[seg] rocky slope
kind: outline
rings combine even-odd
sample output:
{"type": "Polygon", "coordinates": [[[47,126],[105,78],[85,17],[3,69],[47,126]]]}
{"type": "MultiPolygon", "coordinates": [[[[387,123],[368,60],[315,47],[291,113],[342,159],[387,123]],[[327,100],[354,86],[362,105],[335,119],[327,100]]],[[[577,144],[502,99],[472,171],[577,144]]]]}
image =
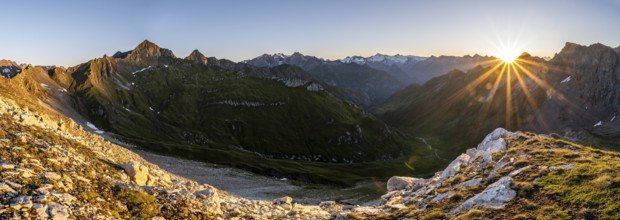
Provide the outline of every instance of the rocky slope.
{"type": "Polygon", "coordinates": [[[28,100],[10,99],[3,95],[0,99],[0,149],[0,214],[0,218],[103,219],[306,219],[387,219],[404,218],[427,219],[470,219],[474,218],[495,219],[572,219],[576,218],[595,219],[616,219],[620,217],[619,206],[620,176],[618,172],[620,154],[598,150],[551,137],[497,129],[486,137],[481,144],[455,159],[447,168],[428,179],[393,177],[388,182],[388,193],[382,196],[382,203],[374,206],[354,206],[325,201],[317,205],[297,205],[291,197],[285,197],[271,201],[251,200],[235,196],[221,190],[173,175],[146,161],[130,151],[106,141],[99,136],[86,131],[78,124],[28,100]]]}
{"type": "Polygon", "coordinates": [[[410,218],[415,219],[618,219],[620,215],[619,207],[620,175],[618,171],[620,154],[595,149],[552,137],[519,132],[511,132],[498,128],[491,133],[475,148],[469,149],[454,160],[446,169],[427,179],[421,179],[405,177],[393,177],[388,182],[388,193],[382,196],[382,204],[375,207],[361,207],[335,214],[337,216],[353,218],[384,219],[410,218]]]}
{"type": "Polygon", "coordinates": [[[316,206],[292,205],[290,198],[284,198],[274,201],[257,201],[236,197],[207,185],[200,185],[193,181],[173,175],[146,161],[130,151],[106,141],[101,137],[84,130],[81,126],[70,120],[51,114],[32,112],[33,108],[43,112],[47,110],[35,107],[29,108],[22,107],[12,100],[1,97],[0,102],[0,124],[2,128],[0,134],[0,205],[0,218],[7,219],[19,218],[36,219],[62,219],[77,218],[100,219],[150,218],[159,219],[212,219],[235,218],[272,219],[296,217],[308,217],[314,219],[324,219],[331,215],[316,206]]]}

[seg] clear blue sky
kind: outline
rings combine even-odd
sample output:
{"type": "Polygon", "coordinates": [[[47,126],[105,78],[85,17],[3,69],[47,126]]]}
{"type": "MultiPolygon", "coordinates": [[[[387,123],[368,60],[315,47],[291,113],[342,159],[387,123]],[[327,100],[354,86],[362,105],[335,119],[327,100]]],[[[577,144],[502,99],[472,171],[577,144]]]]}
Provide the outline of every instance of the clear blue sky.
{"type": "Polygon", "coordinates": [[[18,62],[45,65],[74,65],[102,55],[132,49],[145,38],[171,50],[179,57],[184,57],[197,48],[207,55],[239,61],[267,53],[282,52],[288,54],[296,51],[306,54],[332,59],[342,58],[349,55],[371,55],[375,53],[424,55],[438,55],[493,54],[499,41],[517,41],[519,48],[539,56],[551,56],[562,48],[566,41],[589,45],[598,42],[615,47],[620,46],[620,0],[599,0],[499,1],[400,1],[324,0],[307,1],[295,0],[159,1],[121,0],[89,1],[8,0],[2,2],[0,44],[0,59],[11,59],[18,62]]]}

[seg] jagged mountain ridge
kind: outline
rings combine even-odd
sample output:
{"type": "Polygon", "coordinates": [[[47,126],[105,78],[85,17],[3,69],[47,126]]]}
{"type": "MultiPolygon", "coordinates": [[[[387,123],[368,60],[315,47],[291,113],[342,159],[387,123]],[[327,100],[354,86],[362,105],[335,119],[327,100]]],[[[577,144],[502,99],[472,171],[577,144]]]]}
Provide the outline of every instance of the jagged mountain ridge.
{"type": "Polygon", "coordinates": [[[266,66],[271,67],[286,64],[298,66],[331,85],[339,88],[354,91],[353,95],[344,97],[366,107],[379,104],[399,90],[412,83],[424,83],[433,78],[444,74],[452,70],[457,69],[465,72],[478,65],[491,66],[499,62],[495,57],[478,55],[458,57],[452,56],[433,56],[428,58],[416,56],[408,56],[398,55],[392,56],[379,54],[368,57],[355,56],[333,61],[305,55],[297,52],[290,55],[280,53],[271,55],[266,54],[242,62],[257,66],[266,66]],[[363,94],[362,98],[355,94],[363,94]]]}
{"type": "Polygon", "coordinates": [[[271,55],[265,54],[250,60],[242,61],[248,64],[261,67],[274,67],[280,65],[287,64],[300,67],[309,73],[319,78],[323,81],[332,86],[345,90],[351,91],[345,98],[363,106],[368,106],[380,102],[406,85],[386,72],[372,68],[366,65],[360,65],[356,63],[343,63],[339,61],[332,61],[326,60],[312,56],[307,56],[296,52],[289,56],[282,54],[275,54],[271,55]]]}
{"type": "Polygon", "coordinates": [[[390,124],[402,129],[443,140],[446,147],[450,149],[445,151],[450,156],[457,156],[449,153],[465,143],[474,143],[480,140],[484,134],[499,126],[544,133],[558,133],[574,140],[603,147],[617,148],[613,140],[617,140],[618,129],[614,117],[618,107],[617,82],[620,75],[618,65],[618,55],[613,49],[600,44],[585,46],[567,43],[564,49],[549,61],[525,54],[521,57],[524,61],[520,64],[538,79],[534,79],[522,72],[523,83],[531,97],[529,101],[518,79],[513,75],[510,83],[512,104],[510,120],[506,122],[506,97],[507,85],[505,75],[494,90],[494,84],[501,71],[496,69],[486,80],[475,82],[492,67],[476,67],[467,73],[455,72],[435,78],[421,86],[413,85],[397,93],[384,103],[375,107],[371,111],[390,124]],[[493,90],[497,91],[493,100],[488,100],[493,90]],[[473,88],[467,87],[471,83],[478,84],[473,88]],[[446,134],[441,137],[436,134],[446,134]]]}
{"type": "MultiPolygon", "coordinates": [[[[351,184],[368,176],[378,176],[393,172],[410,173],[405,167],[393,169],[399,163],[396,159],[409,150],[402,141],[402,136],[355,105],[338,99],[324,88],[329,87],[297,67],[284,65],[272,68],[262,68],[209,57],[207,64],[177,58],[150,42],[146,41],[123,56],[105,56],[74,67],[42,69],[36,73],[43,77],[32,80],[38,84],[42,80],[50,80],[36,87],[49,97],[48,92],[66,93],[62,99],[66,106],[75,106],[75,111],[70,111],[69,115],[83,116],[92,126],[95,132],[106,132],[155,151],[244,168],[255,172],[310,181],[327,182],[336,180],[337,184],[351,184]],[[367,167],[371,169],[344,175],[346,180],[341,182],[343,173],[353,167],[367,167]]],[[[19,74],[26,79],[32,74],[19,74]]],[[[47,98],[36,96],[43,100],[47,98]]]]}

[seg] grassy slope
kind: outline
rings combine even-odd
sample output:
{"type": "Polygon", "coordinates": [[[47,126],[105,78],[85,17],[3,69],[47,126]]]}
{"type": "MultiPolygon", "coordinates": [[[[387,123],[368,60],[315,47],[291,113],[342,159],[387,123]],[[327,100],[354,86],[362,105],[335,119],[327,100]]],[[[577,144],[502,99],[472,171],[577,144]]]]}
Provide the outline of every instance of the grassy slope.
{"type": "Polygon", "coordinates": [[[392,219],[405,217],[415,219],[494,219],[620,219],[620,213],[620,153],[605,151],[559,139],[527,133],[506,139],[508,146],[507,150],[496,152],[493,157],[496,161],[484,167],[468,166],[462,167],[457,175],[447,180],[437,188],[433,189],[435,194],[455,191],[450,196],[438,202],[429,204],[426,208],[417,207],[413,204],[403,204],[408,207],[396,212],[374,216],[365,216],[353,213],[354,217],[368,217],[376,219],[392,219]],[[481,192],[490,184],[496,182],[500,177],[509,175],[517,170],[521,171],[513,176],[514,181],[510,187],[517,192],[516,197],[505,204],[502,208],[494,209],[490,208],[474,209],[450,217],[448,213],[468,199],[481,192]],[[471,187],[460,188],[454,187],[460,183],[477,177],[482,179],[481,184],[471,187]],[[497,170],[493,171],[498,162],[499,158],[512,158],[508,164],[497,170]],[[573,169],[550,169],[552,166],[575,165],[573,169]],[[497,174],[494,178],[487,177],[493,172],[497,174]]]}
{"type": "Polygon", "coordinates": [[[109,58],[102,58],[90,62],[88,67],[73,74],[76,79],[88,74],[89,80],[82,84],[76,83],[71,87],[80,98],[81,110],[97,124],[113,131],[148,149],[164,153],[243,168],[270,175],[286,176],[304,180],[350,185],[357,181],[370,178],[385,178],[394,175],[428,175],[439,168],[422,144],[417,141],[408,141],[409,137],[402,137],[369,114],[349,103],[338,99],[325,92],[309,92],[304,87],[292,88],[284,86],[281,82],[241,75],[216,67],[207,67],[178,60],[169,61],[169,67],[158,66],[133,75],[129,73],[142,68],[124,64],[109,58]],[[250,107],[214,104],[225,100],[242,101],[278,105],[250,107]],[[309,157],[320,155],[319,162],[303,160],[286,160],[294,156],[298,158],[302,156],[309,157]],[[363,134],[357,135],[357,125],[361,128],[363,134]],[[119,86],[117,82],[123,82],[128,89],[119,86]],[[337,139],[342,136],[351,140],[341,139],[341,145],[337,139]],[[352,164],[342,163],[349,160],[357,161],[352,164]],[[96,109],[105,109],[103,116],[96,109]],[[407,159],[409,167],[402,160],[407,159]],[[108,74],[115,71],[121,74],[108,74]]]}
{"type": "MultiPolygon", "coordinates": [[[[510,120],[506,122],[506,84],[504,75],[493,99],[486,101],[482,101],[491,94],[492,86],[500,75],[498,70],[472,89],[465,89],[467,84],[477,79],[491,68],[476,67],[468,72],[454,71],[440,77],[435,78],[423,85],[412,85],[399,92],[382,104],[370,110],[389,124],[400,128],[404,133],[413,134],[427,138],[430,144],[437,148],[442,156],[446,158],[455,158],[467,148],[480,142],[484,136],[497,127],[506,127],[510,129],[520,128],[531,122],[533,108],[529,104],[520,86],[514,76],[511,78],[512,98],[512,106],[510,120]]],[[[535,102],[540,103],[545,99],[544,90],[538,88],[530,91],[535,102]]],[[[533,84],[526,79],[525,83],[533,84]]]]}

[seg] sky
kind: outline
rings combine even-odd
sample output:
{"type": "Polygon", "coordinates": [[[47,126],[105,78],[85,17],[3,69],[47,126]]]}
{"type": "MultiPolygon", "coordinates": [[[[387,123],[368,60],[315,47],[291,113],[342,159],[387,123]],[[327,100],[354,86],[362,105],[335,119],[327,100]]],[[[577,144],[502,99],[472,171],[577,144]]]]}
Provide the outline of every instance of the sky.
{"type": "Polygon", "coordinates": [[[123,0],[87,1],[8,0],[2,2],[0,34],[0,59],[8,59],[23,63],[72,66],[103,55],[132,49],[146,39],[171,50],[179,57],[184,57],[197,48],[206,55],[238,61],[252,58],[264,54],[297,52],[329,59],[338,59],[353,55],[369,56],[378,53],[428,56],[433,55],[458,55],[474,54],[493,55],[504,46],[509,45],[537,56],[551,56],[560,51],[566,41],[586,45],[600,43],[614,47],[620,46],[620,0],[476,1],[444,1],[388,0],[384,1],[348,0],[262,0],[193,1],[123,0]]]}

